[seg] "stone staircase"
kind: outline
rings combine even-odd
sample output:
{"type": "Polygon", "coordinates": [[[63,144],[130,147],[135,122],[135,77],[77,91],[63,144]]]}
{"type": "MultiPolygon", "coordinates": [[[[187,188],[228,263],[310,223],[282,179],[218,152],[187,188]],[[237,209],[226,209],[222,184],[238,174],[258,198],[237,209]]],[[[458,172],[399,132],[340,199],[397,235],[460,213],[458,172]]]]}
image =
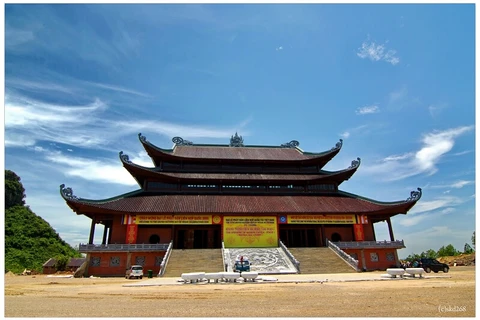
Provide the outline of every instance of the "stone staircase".
{"type": "Polygon", "coordinates": [[[222,253],[221,249],[173,249],[172,251],[167,265],[163,277],[180,277],[182,273],[197,272],[220,272],[224,269],[222,253]]]}
{"type": "Polygon", "coordinates": [[[322,247],[310,248],[287,248],[300,263],[300,274],[318,274],[341,273],[355,273],[356,271],[333,251],[329,248],[322,247]]]}

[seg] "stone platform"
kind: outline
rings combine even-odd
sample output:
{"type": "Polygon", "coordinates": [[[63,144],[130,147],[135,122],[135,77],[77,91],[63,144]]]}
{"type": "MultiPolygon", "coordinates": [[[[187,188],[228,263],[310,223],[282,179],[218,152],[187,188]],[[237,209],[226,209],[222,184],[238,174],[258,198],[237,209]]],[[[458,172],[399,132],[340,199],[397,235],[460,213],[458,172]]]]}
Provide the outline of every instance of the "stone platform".
{"type": "Polygon", "coordinates": [[[299,272],[281,248],[230,248],[228,249],[224,249],[226,263],[228,271],[233,271],[233,266],[237,256],[243,256],[249,259],[251,265],[250,270],[259,274],[295,274],[299,272]]]}

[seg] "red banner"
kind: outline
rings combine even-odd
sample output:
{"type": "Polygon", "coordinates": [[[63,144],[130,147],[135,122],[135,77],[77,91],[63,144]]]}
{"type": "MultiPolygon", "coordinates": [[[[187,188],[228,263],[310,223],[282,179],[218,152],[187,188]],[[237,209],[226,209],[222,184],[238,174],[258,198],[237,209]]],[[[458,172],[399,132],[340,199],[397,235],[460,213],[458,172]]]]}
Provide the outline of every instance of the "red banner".
{"type": "Polygon", "coordinates": [[[355,240],[358,241],[364,241],[364,234],[363,225],[361,224],[355,224],[354,227],[355,240]]]}
{"type": "Polygon", "coordinates": [[[127,226],[126,236],[127,244],[135,244],[137,239],[137,234],[138,228],[136,224],[131,224],[127,226]]]}

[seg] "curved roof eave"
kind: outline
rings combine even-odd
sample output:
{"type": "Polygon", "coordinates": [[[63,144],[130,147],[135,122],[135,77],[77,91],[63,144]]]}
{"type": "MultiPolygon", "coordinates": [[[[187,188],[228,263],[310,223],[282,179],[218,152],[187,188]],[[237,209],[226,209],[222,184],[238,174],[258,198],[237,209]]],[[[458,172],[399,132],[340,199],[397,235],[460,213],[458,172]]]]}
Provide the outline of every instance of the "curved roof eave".
{"type": "MultiPolygon", "coordinates": [[[[315,163],[321,160],[326,160],[322,166],[332,159],[341,149],[343,145],[343,140],[339,139],[335,146],[329,150],[322,152],[315,153],[313,152],[306,152],[297,146],[293,147],[303,155],[310,157],[306,159],[285,160],[277,159],[244,159],[244,161],[263,162],[282,162],[307,164],[312,162],[315,163]]],[[[212,158],[204,159],[206,158],[186,157],[173,154],[177,144],[171,149],[164,149],[157,146],[147,140],[145,136],[140,133],[138,135],[139,139],[147,153],[152,159],[155,165],[158,166],[157,157],[163,157],[168,159],[189,160],[197,160],[199,159],[212,161],[225,160],[229,160],[224,158],[212,158]]],[[[229,145],[207,144],[189,144],[187,145],[202,147],[229,147],[229,145]]],[[[274,148],[283,149],[286,147],[276,146],[248,146],[248,145],[241,148],[274,148]]]]}
{"type": "Polygon", "coordinates": [[[142,189],[140,189],[129,192],[110,198],[97,200],[81,198],[78,197],[73,194],[73,189],[70,187],[65,187],[65,184],[60,184],[60,194],[65,201],[69,204],[80,203],[84,203],[101,204],[115,201],[120,199],[133,197],[140,195],[145,191],[142,189]]]}
{"type": "Polygon", "coordinates": [[[346,196],[363,200],[369,202],[384,206],[387,207],[378,211],[378,213],[382,213],[384,211],[390,211],[392,207],[397,207],[403,209],[400,213],[405,214],[419,201],[422,196],[422,189],[417,187],[417,191],[411,191],[410,196],[405,200],[396,201],[390,202],[385,202],[379,201],[365,197],[339,190],[338,193],[346,196]]]}
{"type": "MultiPolygon", "coordinates": [[[[183,173],[170,173],[158,171],[154,168],[145,167],[134,163],[130,161],[128,156],[121,151],[119,154],[122,162],[124,166],[138,182],[141,188],[143,186],[144,178],[153,174],[160,178],[164,177],[168,180],[176,180],[195,181],[199,180],[208,181],[220,180],[222,179],[205,177],[199,178],[187,178],[175,175],[183,173]],[[144,175],[137,175],[135,169],[145,173],[144,175]]],[[[357,160],[353,160],[351,164],[348,168],[342,170],[330,172],[324,171],[325,175],[320,177],[315,177],[311,179],[290,179],[292,180],[284,179],[278,179],[272,178],[271,181],[302,181],[315,182],[327,179],[336,180],[335,178],[341,177],[336,181],[340,184],[344,181],[348,180],[356,171],[361,163],[361,159],[357,157],[357,160]]],[[[268,180],[270,179],[245,179],[245,181],[257,181],[268,180]]],[[[244,180],[236,178],[231,180],[242,181],[244,180]]],[[[265,176],[269,174],[261,174],[265,176]]],[[[271,174],[275,176],[279,174],[271,174]]]]}

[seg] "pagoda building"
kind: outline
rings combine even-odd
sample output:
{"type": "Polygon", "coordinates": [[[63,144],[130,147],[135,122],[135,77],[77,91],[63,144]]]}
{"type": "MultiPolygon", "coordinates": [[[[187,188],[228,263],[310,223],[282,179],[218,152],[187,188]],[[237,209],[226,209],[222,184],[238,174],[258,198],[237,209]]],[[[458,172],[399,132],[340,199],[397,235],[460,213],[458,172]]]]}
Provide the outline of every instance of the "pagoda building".
{"type": "Polygon", "coordinates": [[[322,168],[338,154],[342,147],[342,139],[330,150],[318,153],[304,152],[296,140],[277,146],[260,146],[244,145],[243,138],[236,133],[230,140],[230,145],[196,144],[178,137],[173,138],[173,149],[162,149],[149,142],[144,135],[139,134],[139,140],[153,161],[153,167],[145,167],[133,163],[126,154],[120,152],[119,157],[124,167],[140,185],[138,190],[107,199],[93,200],[75,197],[71,188],[60,185],[60,193],[72,211],[92,219],[88,244],[79,244],[80,251],[87,254],[88,268],[87,274],[106,275],[123,275],[126,267],[135,263],[157,272],[168,251],[174,249],[243,248],[296,247],[332,247],[353,258],[358,264],[358,270],[384,269],[399,264],[397,250],[405,247],[403,240],[395,240],[391,220],[392,216],[407,213],[421,197],[421,189],[412,192],[406,200],[391,202],[380,202],[340,190],[339,186],[356,172],[360,165],[360,158],[353,160],[348,168],[337,171],[327,171],[322,168]],[[376,239],[374,223],[387,222],[390,239],[376,239]],[[104,226],[102,244],[94,244],[95,227],[98,223],[104,226]]]}

